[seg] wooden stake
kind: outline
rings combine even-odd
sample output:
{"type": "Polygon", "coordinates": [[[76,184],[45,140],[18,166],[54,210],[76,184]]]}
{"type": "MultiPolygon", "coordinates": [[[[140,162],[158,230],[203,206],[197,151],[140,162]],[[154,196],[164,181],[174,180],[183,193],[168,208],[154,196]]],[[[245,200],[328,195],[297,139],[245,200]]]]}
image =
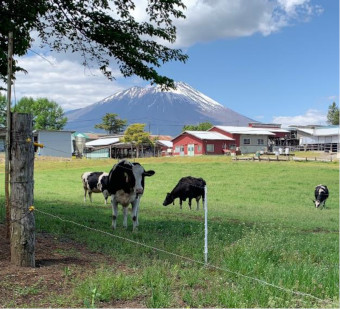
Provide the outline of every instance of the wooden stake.
{"type": "Polygon", "coordinates": [[[12,140],[10,169],[11,175],[11,193],[10,197],[11,209],[11,263],[17,266],[30,267],[35,267],[35,220],[31,206],[33,206],[33,188],[34,152],[32,126],[32,115],[19,113],[14,113],[12,117],[12,127],[13,127],[11,139],[12,140]]]}

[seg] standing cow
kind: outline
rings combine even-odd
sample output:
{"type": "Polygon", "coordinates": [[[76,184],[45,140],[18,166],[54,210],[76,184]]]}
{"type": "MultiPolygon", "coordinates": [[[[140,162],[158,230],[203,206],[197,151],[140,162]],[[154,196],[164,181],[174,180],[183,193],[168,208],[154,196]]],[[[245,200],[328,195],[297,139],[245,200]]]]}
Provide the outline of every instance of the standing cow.
{"type": "Polygon", "coordinates": [[[180,209],[182,209],[182,201],[186,201],[187,197],[189,200],[189,207],[191,210],[191,200],[195,197],[197,204],[197,210],[199,210],[199,201],[202,196],[203,205],[204,207],[205,193],[204,187],[206,186],[206,182],[201,178],[196,178],[189,176],[180,179],[178,183],[173,190],[169,193],[167,193],[166,197],[163,203],[163,206],[166,206],[172,203],[174,204],[174,200],[179,197],[180,201],[180,209]]]}
{"type": "Polygon", "coordinates": [[[88,191],[88,195],[91,202],[92,204],[92,193],[102,193],[104,196],[105,200],[105,204],[107,204],[107,200],[109,195],[107,188],[108,177],[108,173],[102,172],[86,172],[81,175],[84,191],[84,202],[86,202],[86,195],[88,191]]]}
{"type": "Polygon", "coordinates": [[[118,204],[123,205],[123,226],[127,228],[127,218],[128,206],[132,204],[132,209],[133,231],[138,225],[138,216],[140,200],[144,192],[144,180],[145,176],[151,176],[155,174],[154,170],[145,171],[143,167],[138,163],[133,163],[127,160],[122,160],[112,167],[108,177],[108,190],[111,196],[113,214],[112,219],[112,228],[116,229],[116,221],[118,213],[118,204]]]}
{"type": "Polygon", "coordinates": [[[315,196],[315,200],[313,200],[314,203],[316,208],[319,208],[323,203],[323,207],[325,207],[325,203],[327,199],[329,196],[329,191],[327,187],[328,186],[322,185],[321,184],[317,186],[316,185],[314,194],[315,196]]]}

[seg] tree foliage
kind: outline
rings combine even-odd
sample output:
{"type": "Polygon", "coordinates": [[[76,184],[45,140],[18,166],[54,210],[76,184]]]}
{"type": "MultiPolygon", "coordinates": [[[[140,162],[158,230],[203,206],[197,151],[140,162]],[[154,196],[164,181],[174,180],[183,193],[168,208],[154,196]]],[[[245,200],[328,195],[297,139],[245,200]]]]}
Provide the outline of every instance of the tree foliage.
{"type": "MultiPolygon", "coordinates": [[[[185,7],[181,0],[148,0],[146,11],[149,20],[145,22],[138,22],[133,15],[136,1],[132,0],[87,0],[83,1],[71,0],[22,0],[18,1],[8,0],[0,0],[0,78],[6,81],[8,34],[12,30],[14,34],[14,54],[21,56],[25,54],[31,46],[33,41],[32,33],[36,33],[44,46],[48,46],[52,49],[59,52],[64,51],[79,52],[82,56],[83,64],[90,67],[94,62],[108,79],[115,79],[110,68],[110,63],[117,63],[122,74],[126,77],[136,75],[144,79],[161,85],[165,87],[174,87],[173,80],[165,76],[159,75],[156,69],[166,62],[175,60],[185,62],[188,56],[182,53],[181,49],[173,49],[161,44],[160,40],[172,43],[176,40],[176,30],[172,19],[185,18],[183,11],[185,7]]],[[[14,65],[14,71],[23,70],[14,65]]]]}
{"type": "Polygon", "coordinates": [[[332,125],[339,125],[339,108],[334,101],[329,107],[328,110],[327,118],[327,122],[332,125]]]}
{"type": "Polygon", "coordinates": [[[127,123],[127,120],[123,120],[116,117],[119,115],[112,113],[107,113],[103,116],[102,121],[102,123],[98,124],[95,125],[95,128],[100,129],[106,130],[108,134],[118,134],[122,132],[127,123]]]}
{"type": "Polygon", "coordinates": [[[144,131],[146,124],[137,123],[130,125],[126,130],[123,139],[124,142],[133,144],[136,146],[137,154],[137,158],[139,155],[139,147],[146,143],[150,144],[151,143],[150,138],[150,133],[144,131]]]}
{"type": "Polygon", "coordinates": [[[213,127],[213,125],[209,122],[202,122],[204,123],[200,123],[197,125],[184,125],[182,129],[182,131],[190,130],[191,131],[206,131],[213,127]]]}
{"type": "Polygon", "coordinates": [[[68,118],[64,117],[64,112],[62,108],[54,101],[50,101],[46,98],[41,98],[35,99],[28,97],[23,97],[13,109],[14,112],[29,113],[33,115],[34,129],[45,130],[63,130],[68,118]]]}
{"type": "Polygon", "coordinates": [[[5,126],[6,126],[6,120],[7,102],[7,98],[4,94],[3,96],[0,92],[0,127],[5,126]]]}

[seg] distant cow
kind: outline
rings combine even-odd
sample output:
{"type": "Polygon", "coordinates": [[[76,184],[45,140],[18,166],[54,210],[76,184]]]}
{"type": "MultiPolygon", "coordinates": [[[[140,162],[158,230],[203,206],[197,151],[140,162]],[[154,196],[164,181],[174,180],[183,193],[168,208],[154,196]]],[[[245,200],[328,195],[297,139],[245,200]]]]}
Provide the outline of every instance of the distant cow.
{"type": "Polygon", "coordinates": [[[107,204],[107,200],[109,196],[109,193],[107,189],[108,175],[108,173],[102,172],[86,172],[81,175],[82,183],[83,181],[84,195],[84,202],[86,201],[86,197],[87,191],[90,200],[92,203],[92,193],[103,193],[105,200],[105,204],[107,204]]]}
{"type": "Polygon", "coordinates": [[[112,219],[112,228],[116,229],[116,221],[118,213],[118,204],[123,205],[123,212],[124,216],[123,221],[123,226],[127,228],[127,213],[129,204],[132,204],[132,209],[133,231],[138,225],[138,216],[140,200],[144,191],[144,180],[145,176],[151,176],[155,174],[154,170],[145,171],[143,167],[138,163],[133,163],[126,160],[122,160],[112,167],[108,177],[108,190],[111,198],[113,214],[112,219]]]}
{"type": "Polygon", "coordinates": [[[180,209],[182,209],[182,201],[186,201],[187,197],[189,200],[189,207],[191,210],[191,200],[195,197],[197,204],[197,210],[199,210],[199,201],[202,196],[203,206],[205,197],[204,187],[206,186],[206,182],[201,178],[196,178],[189,176],[180,179],[178,183],[173,190],[169,193],[167,193],[166,197],[163,203],[163,206],[166,206],[172,203],[174,204],[174,200],[179,197],[180,203],[180,209]]]}
{"type": "Polygon", "coordinates": [[[321,184],[315,187],[315,200],[313,200],[314,203],[316,208],[319,208],[323,203],[323,207],[325,207],[325,203],[327,199],[329,196],[329,191],[327,187],[328,186],[322,185],[321,184]]]}

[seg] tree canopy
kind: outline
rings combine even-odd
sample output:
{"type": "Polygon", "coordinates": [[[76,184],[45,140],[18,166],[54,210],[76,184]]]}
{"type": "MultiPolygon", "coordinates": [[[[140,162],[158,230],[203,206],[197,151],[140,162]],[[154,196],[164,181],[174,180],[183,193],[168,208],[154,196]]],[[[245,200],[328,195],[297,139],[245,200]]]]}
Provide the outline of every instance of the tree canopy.
{"type": "Polygon", "coordinates": [[[209,122],[202,122],[204,123],[200,123],[197,125],[184,125],[182,129],[182,131],[190,130],[193,131],[206,131],[213,127],[213,125],[209,122]]]}
{"type": "Polygon", "coordinates": [[[119,119],[117,114],[111,113],[107,113],[103,116],[102,121],[102,123],[98,124],[95,125],[95,128],[100,129],[106,130],[108,134],[117,134],[122,132],[127,123],[127,120],[125,120],[119,119]]]}
{"type": "Polygon", "coordinates": [[[64,112],[62,108],[54,101],[50,101],[46,98],[41,98],[35,99],[28,97],[23,97],[15,106],[13,110],[16,112],[29,113],[33,115],[34,129],[47,130],[63,130],[68,118],[64,117],[64,112]]]}
{"type": "Polygon", "coordinates": [[[327,122],[332,125],[339,125],[339,108],[335,102],[334,102],[329,106],[328,111],[327,118],[327,122]]]}
{"type": "Polygon", "coordinates": [[[137,123],[130,125],[126,130],[123,139],[124,142],[133,144],[136,146],[137,154],[136,152],[138,158],[139,156],[139,146],[143,146],[143,143],[152,143],[150,139],[150,133],[144,131],[146,124],[137,123]]]}
{"type": "MultiPolygon", "coordinates": [[[[59,52],[64,51],[77,52],[81,54],[84,66],[91,66],[94,62],[108,79],[114,79],[110,64],[118,63],[119,68],[124,77],[136,75],[145,80],[167,87],[174,87],[174,81],[170,78],[161,75],[155,70],[163,64],[172,60],[184,62],[189,58],[179,49],[172,49],[160,43],[160,39],[166,42],[174,43],[176,39],[176,30],[172,19],[185,18],[183,11],[185,7],[181,0],[148,0],[146,11],[149,21],[139,22],[133,15],[136,0],[117,0],[113,1],[103,0],[87,0],[83,1],[71,0],[22,0],[18,1],[8,0],[0,0],[0,78],[5,81],[7,72],[7,57],[8,35],[11,30],[14,34],[14,55],[23,56],[31,47],[33,40],[33,33],[38,35],[43,45],[59,52]]],[[[14,64],[14,71],[23,70],[14,64]]]]}

